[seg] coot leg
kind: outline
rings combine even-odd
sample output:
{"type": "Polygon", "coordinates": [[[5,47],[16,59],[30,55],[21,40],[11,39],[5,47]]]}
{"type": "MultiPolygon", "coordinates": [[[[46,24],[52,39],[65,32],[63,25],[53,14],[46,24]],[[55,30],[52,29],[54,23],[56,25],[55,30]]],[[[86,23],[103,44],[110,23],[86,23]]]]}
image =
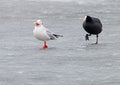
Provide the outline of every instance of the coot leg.
{"type": "Polygon", "coordinates": [[[98,44],[98,35],[96,35],[96,44],[98,44]]]}
{"type": "Polygon", "coordinates": [[[89,36],[91,36],[91,34],[86,34],[85,39],[85,40],[89,40],[89,36]]]}

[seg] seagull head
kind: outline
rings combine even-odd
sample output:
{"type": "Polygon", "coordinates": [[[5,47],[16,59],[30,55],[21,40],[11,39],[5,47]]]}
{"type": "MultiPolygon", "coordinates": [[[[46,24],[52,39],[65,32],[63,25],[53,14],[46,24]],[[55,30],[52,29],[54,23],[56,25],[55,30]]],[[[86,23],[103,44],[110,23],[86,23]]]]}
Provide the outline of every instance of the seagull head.
{"type": "Polygon", "coordinates": [[[42,21],[40,20],[36,20],[38,21],[34,22],[35,26],[41,26],[42,25],[42,21]]]}

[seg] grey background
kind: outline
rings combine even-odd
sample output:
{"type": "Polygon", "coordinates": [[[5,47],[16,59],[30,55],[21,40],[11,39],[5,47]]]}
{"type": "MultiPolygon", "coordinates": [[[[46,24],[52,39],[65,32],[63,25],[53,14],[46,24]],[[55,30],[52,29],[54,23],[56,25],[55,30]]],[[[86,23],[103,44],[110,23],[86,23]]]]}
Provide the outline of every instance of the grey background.
{"type": "Polygon", "coordinates": [[[43,1],[37,0],[0,0],[0,85],[120,85],[120,23],[120,0],[98,0],[94,1],[86,0],[61,0],[57,1],[53,0],[47,0],[43,1]],[[62,34],[64,37],[54,41],[48,41],[47,43],[49,47],[46,51],[39,50],[43,46],[43,42],[38,40],[34,38],[32,32],[34,28],[33,22],[38,19],[42,19],[44,26],[48,28],[52,31],[58,34],[62,34]],[[103,24],[103,32],[99,36],[99,44],[95,46],[95,36],[91,36],[89,41],[85,41],[84,37],[86,33],[82,27],[82,23],[85,15],[89,15],[100,18],[103,24]]]}

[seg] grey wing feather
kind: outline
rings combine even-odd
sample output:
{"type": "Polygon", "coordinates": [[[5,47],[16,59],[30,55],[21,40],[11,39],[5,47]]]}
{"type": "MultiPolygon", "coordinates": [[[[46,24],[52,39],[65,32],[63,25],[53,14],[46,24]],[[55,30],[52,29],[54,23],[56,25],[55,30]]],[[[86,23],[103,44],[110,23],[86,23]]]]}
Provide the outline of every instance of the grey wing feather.
{"type": "Polygon", "coordinates": [[[47,30],[46,32],[47,34],[50,38],[52,40],[56,39],[54,35],[49,31],[47,30]]]}

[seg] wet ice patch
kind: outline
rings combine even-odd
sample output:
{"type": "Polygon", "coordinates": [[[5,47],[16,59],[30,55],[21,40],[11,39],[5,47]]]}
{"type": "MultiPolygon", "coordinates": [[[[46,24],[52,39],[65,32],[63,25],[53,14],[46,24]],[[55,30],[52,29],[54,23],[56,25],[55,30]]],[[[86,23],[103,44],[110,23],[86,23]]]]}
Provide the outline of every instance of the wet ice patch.
{"type": "Polygon", "coordinates": [[[36,2],[45,1],[49,2],[47,1],[52,2],[69,2],[81,4],[94,4],[99,3],[97,4],[102,3],[106,0],[98,0],[94,1],[88,0],[25,0],[28,1],[32,1],[36,2]]]}
{"type": "Polygon", "coordinates": [[[21,74],[25,73],[23,71],[18,71],[17,73],[21,74]]]}

